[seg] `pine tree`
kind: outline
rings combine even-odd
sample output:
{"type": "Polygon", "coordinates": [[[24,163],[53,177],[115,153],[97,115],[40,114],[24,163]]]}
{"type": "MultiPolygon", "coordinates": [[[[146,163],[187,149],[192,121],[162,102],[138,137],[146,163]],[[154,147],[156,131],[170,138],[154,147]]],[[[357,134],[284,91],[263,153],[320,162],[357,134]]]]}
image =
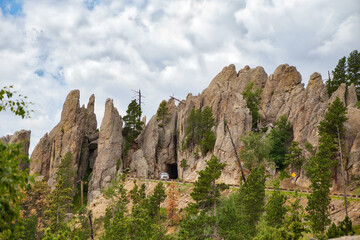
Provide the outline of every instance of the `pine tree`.
{"type": "Polygon", "coordinates": [[[64,231],[68,230],[68,225],[64,222],[66,215],[70,210],[72,206],[73,194],[73,185],[75,173],[72,166],[72,155],[69,151],[60,162],[56,176],[57,183],[54,190],[50,195],[49,200],[49,209],[45,213],[49,220],[49,226],[52,233],[56,233],[59,231],[64,231]]]}
{"type": "Polygon", "coordinates": [[[253,131],[257,131],[257,127],[258,123],[261,119],[262,118],[259,112],[259,108],[261,97],[262,90],[260,89],[258,89],[254,91],[252,91],[254,84],[254,82],[251,82],[246,88],[244,92],[242,92],[242,94],[250,111],[252,118],[252,129],[253,131]]]}
{"type": "Polygon", "coordinates": [[[268,225],[276,228],[280,228],[283,224],[285,218],[286,210],[285,204],[286,200],[286,196],[282,194],[279,188],[280,186],[280,181],[276,181],[274,184],[274,189],[265,207],[265,211],[266,213],[264,217],[266,222],[268,225]]]}
{"type": "Polygon", "coordinates": [[[178,192],[176,189],[176,182],[174,181],[172,181],[170,185],[170,188],[167,197],[168,197],[167,214],[168,219],[170,220],[172,225],[177,224],[179,221],[178,208],[178,192]]]}
{"type": "Polygon", "coordinates": [[[204,157],[207,153],[212,151],[215,145],[216,137],[212,130],[212,127],[215,126],[215,121],[212,114],[211,108],[207,106],[201,111],[201,109],[195,110],[195,106],[191,111],[187,119],[187,127],[185,133],[186,136],[185,145],[183,148],[190,147],[195,148],[196,145],[199,144],[201,149],[202,154],[204,157]]]}
{"type": "Polygon", "coordinates": [[[267,136],[270,138],[270,144],[271,148],[269,153],[270,157],[274,162],[278,168],[282,169],[284,166],[285,156],[288,150],[288,147],[290,143],[290,139],[292,135],[292,129],[290,124],[287,120],[287,117],[283,114],[278,121],[274,122],[274,128],[269,132],[271,133],[267,136]]]}
{"type": "MultiPolygon", "coordinates": [[[[58,169],[56,175],[56,180],[59,181],[59,179],[62,179],[63,183],[63,187],[66,188],[72,189],[74,188],[74,184],[75,172],[72,166],[72,163],[73,157],[71,152],[67,152],[64,157],[61,161],[58,167],[58,169]]],[[[73,190],[69,195],[69,197],[72,197],[73,193],[73,190]]]]}
{"type": "Polygon", "coordinates": [[[210,229],[212,239],[218,239],[218,228],[216,220],[217,205],[218,205],[221,192],[229,187],[223,183],[217,184],[216,181],[221,175],[221,171],[225,168],[225,164],[220,162],[216,156],[212,155],[211,159],[206,162],[206,168],[200,171],[198,179],[194,184],[193,192],[190,195],[196,203],[193,207],[197,209],[191,215],[191,209],[184,222],[181,226],[182,227],[181,234],[184,234],[189,231],[188,227],[194,227],[190,223],[194,221],[199,221],[198,223],[206,224],[210,229]]]}
{"type": "Polygon", "coordinates": [[[323,237],[326,226],[330,223],[328,206],[330,202],[329,191],[330,186],[331,188],[331,168],[335,166],[334,157],[334,153],[336,150],[333,140],[329,135],[325,133],[321,136],[320,141],[319,149],[314,157],[310,159],[309,164],[307,168],[307,172],[310,178],[311,184],[312,193],[308,197],[308,203],[306,209],[308,213],[307,218],[309,220],[309,224],[312,231],[315,235],[323,237]]]}
{"type": "Polygon", "coordinates": [[[290,152],[285,155],[285,160],[284,164],[287,165],[289,165],[292,171],[300,171],[300,170],[303,165],[305,161],[305,158],[302,153],[302,149],[299,147],[299,143],[296,141],[292,141],[291,146],[290,146],[288,151],[290,152]]]}
{"type": "Polygon", "coordinates": [[[149,201],[150,215],[151,217],[155,217],[157,216],[159,222],[160,220],[160,205],[165,199],[166,198],[165,189],[162,182],[159,182],[156,186],[152,195],[150,196],[149,201]]]}
{"type": "Polygon", "coordinates": [[[345,56],[339,60],[337,65],[335,68],[332,72],[333,76],[333,79],[330,79],[326,82],[327,90],[330,97],[334,91],[335,92],[341,84],[342,83],[347,83],[346,68],[346,58],[345,56]]]}
{"type": "Polygon", "coordinates": [[[260,166],[253,169],[250,174],[246,180],[241,186],[239,190],[239,197],[238,201],[240,217],[240,225],[242,238],[240,239],[250,239],[256,235],[256,226],[263,212],[265,203],[265,182],[266,178],[264,166],[260,166]]]}
{"type": "Polygon", "coordinates": [[[159,127],[165,128],[164,127],[166,124],[170,119],[169,115],[170,115],[168,111],[167,103],[164,99],[160,104],[158,109],[157,112],[157,120],[159,123],[159,127]]]}
{"type": "MultiPolygon", "coordinates": [[[[331,137],[335,146],[334,149],[334,160],[338,159],[337,162],[339,162],[335,165],[336,169],[335,170],[337,175],[337,168],[340,162],[340,168],[342,177],[345,184],[346,184],[344,165],[346,165],[343,160],[343,141],[345,130],[344,124],[348,119],[346,115],[348,110],[338,97],[334,101],[328,108],[327,112],[326,112],[324,120],[320,122],[318,127],[320,136],[327,134],[331,137]]],[[[347,205],[346,186],[344,185],[344,196],[346,216],[347,214],[348,216],[347,205]]],[[[338,180],[336,177],[336,183],[338,180]]]]}
{"type": "Polygon", "coordinates": [[[357,50],[353,50],[355,51],[352,51],[347,59],[347,69],[346,67],[347,79],[348,84],[349,86],[352,82],[353,83],[356,89],[358,100],[360,100],[360,52],[357,51],[357,50]]]}
{"type": "Polygon", "coordinates": [[[271,144],[269,140],[269,138],[263,137],[265,136],[261,133],[250,132],[248,136],[242,138],[241,140],[244,144],[243,148],[240,152],[240,157],[244,162],[244,167],[250,170],[250,171],[254,168],[258,166],[263,166],[267,164],[270,160],[270,156],[271,144]]]}
{"type": "Polygon", "coordinates": [[[136,101],[137,100],[132,100],[134,101],[131,101],[126,112],[128,114],[123,117],[125,124],[122,133],[125,139],[125,143],[123,153],[123,157],[126,157],[128,152],[130,148],[131,143],[136,139],[141,132],[143,128],[144,123],[140,120],[142,112],[140,106],[136,101]]]}
{"type": "Polygon", "coordinates": [[[347,113],[347,109],[343,102],[337,97],[333,102],[328,108],[323,121],[320,122],[318,127],[319,131],[319,134],[322,135],[326,133],[328,135],[333,139],[337,139],[339,134],[341,139],[342,137],[343,139],[345,131],[344,124],[348,119],[346,115],[347,113]]]}
{"type": "Polygon", "coordinates": [[[66,214],[73,204],[71,204],[72,198],[68,196],[71,195],[72,189],[70,188],[65,188],[63,180],[60,178],[57,183],[53,191],[50,196],[49,203],[49,209],[45,213],[45,214],[49,220],[49,226],[52,233],[56,233],[59,231],[65,231],[69,229],[65,221],[66,214]]]}

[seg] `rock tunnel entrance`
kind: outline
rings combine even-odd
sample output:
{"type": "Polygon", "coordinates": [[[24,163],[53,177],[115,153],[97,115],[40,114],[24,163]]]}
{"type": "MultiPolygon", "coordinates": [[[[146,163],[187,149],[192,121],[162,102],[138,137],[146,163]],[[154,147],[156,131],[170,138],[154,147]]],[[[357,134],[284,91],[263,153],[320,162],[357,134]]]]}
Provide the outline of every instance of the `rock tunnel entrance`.
{"type": "Polygon", "coordinates": [[[178,173],[177,164],[166,164],[166,171],[169,175],[169,178],[172,179],[177,179],[178,177],[178,173]]]}

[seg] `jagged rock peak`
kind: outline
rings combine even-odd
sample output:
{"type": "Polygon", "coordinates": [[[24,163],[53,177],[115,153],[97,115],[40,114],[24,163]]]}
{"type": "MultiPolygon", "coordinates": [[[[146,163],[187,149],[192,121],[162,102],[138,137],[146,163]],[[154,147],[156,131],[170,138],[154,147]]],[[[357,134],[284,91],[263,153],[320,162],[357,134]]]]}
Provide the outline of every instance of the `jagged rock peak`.
{"type": "MultiPolygon", "coordinates": [[[[80,159],[82,151],[82,147],[85,140],[85,136],[87,132],[92,133],[96,131],[96,117],[94,113],[94,96],[90,97],[89,104],[89,111],[84,106],[80,108],[80,90],[72,90],[67,96],[63,106],[60,122],[47,134],[42,138],[32,153],[30,165],[30,172],[33,173],[37,172],[44,177],[52,188],[55,184],[55,178],[58,166],[61,160],[67,152],[71,152],[73,157],[73,168],[77,173],[81,163],[80,159]]],[[[77,179],[80,176],[76,176],[77,179]]]]}
{"type": "Polygon", "coordinates": [[[101,190],[108,186],[118,170],[122,168],[121,162],[122,164],[121,158],[123,146],[122,127],[122,119],[113,103],[113,99],[107,98],[105,105],[105,111],[103,119],[101,124],[98,142],[98,154],[95,161],[94,166],[92,173],[90,177],[89,190],[88,203],[91,203],[96,197],[100,195],[101,190]]]}

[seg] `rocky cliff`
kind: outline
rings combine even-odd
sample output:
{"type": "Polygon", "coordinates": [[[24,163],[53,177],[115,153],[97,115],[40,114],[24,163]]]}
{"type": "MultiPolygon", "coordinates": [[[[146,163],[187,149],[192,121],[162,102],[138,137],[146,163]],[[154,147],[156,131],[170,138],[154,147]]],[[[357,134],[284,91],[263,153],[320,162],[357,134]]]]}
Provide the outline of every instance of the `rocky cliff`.
{"type": "MultiPolygon", "coordinates": [[[[186,139],[187,118],[192,108],[203,109],[207,106],[211,108],[216,124],[213,130],[216,136],[216,141],[213,153],[218,156],[221,161],[227,164],[221,176],[221,181],[231,184],[239,183],[240,173],[229,134],[224,128],[225,118],[238,151],[243,147],[239,139],[251,130],[252,120],[251,114],[241,93],[245,90],[250,83],[254,84],[253,89],[262,89],[260,111],[263,118],[261,127],[269,126],[283,115],[287,116],[292,127],[293,137],[302,147],[307,141],[317,147],[318,141],[317,125],[324,117],[328,105],[338,96],[347,106],[349,119],[346,124],[346,138],[345,143],[349,158],[346,168],[350,176],[359,177],[360,171],[360,110],[354,107],[357,100],[354,85],[347,87],[343,85],[329,97],[320,74],[316,73],[311,75],[308,84],[305,88],[300,74],[295,67],[285,64],[279,66],[269,77],[262,67],[251,68],[247,66],[237,72],[233,64],[226,67],[212,80],[207,88],[200,94],[196,96],[189,94],[186,99],[176,104],[174,99],[168,101],[169,119],[164,123],[160,125],[154,115],[149,121],[130,150],[126,159],[121,159],[123,146],[122,129],[122,119],[110,98],[106,101],[104,117],[101,124],[100,132],[96,132],[96,117],[94,113],[94,96],[91,96],[87,108],[79,106],[79,91],[75,90],[70,92],[65,101],[60,123],[40,140],[32,155],[30,168],[32,172],[38,172],[49,180],[49,185],[54,186],[54,174],[61,158],[67,152],[73,152],[73,166],[77,173],[77,179],[83,179],[87,172],[91,172],[89,188],[89,202],[92,202],[114,177],[116,173],[124,168],[130,168],[132,175],[143,178],[158,178],[161,172],[168,172],[171,178],[180,178],[190,181],[196,180],[199,171],[205,167],[205,160],[209,159],[211,155],[194,154],[194,150],[182,149],[181,144],[186,139]],[[186,159],[188,166],[183,169],[180,165],[181,159],[186,159]]],[[[296,180],[296,185],[307,186],[309,182],[302,172],[296,180]]]]}
{"type": "Polygon", "coordinates": [[[95,99],[94,95],[91,96],[86,109],[85,106],[80,107],[80,101],[79,103],[80,93],[78,90],[73,90],[68,95],[64,103],[60,121],[50,132],[44,135],[34,149],[31,156],[30,169],[30,173],[34,173],[36,172],[45,177],[51,187],[55,186],[55,178],[58,166],[61,160],[67,152],[71,152],[73,157],[73,168],[76,172],[76,178],[74,180],[83,178],[90,163],[91,155],[95,150],[91,149],[89,140],[94,138],[97,124],[94,112],[94,103],[95,99]]]}
{"type": "MultiPolygon", "coordinates": [[[[11,144],[19,144],[19,142],[22,146],[23,153],[27,156],[29,156],[29,152],[30,140],[31,131],[27,130],[16,131],[13,135],[8,135],[0,138],[0,141],[11,144]]],[[[29,168],[29,164],[27,163],[23,163],[20,161],[19,165],[22,170],[29,168]]]]}

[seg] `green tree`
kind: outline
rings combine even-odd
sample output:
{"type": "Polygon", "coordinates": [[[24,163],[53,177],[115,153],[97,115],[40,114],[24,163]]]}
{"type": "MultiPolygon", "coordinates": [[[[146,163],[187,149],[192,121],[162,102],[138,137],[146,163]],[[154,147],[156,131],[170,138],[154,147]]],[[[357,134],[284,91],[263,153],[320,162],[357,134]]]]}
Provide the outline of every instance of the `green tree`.
{"type": "MultiPolygon", "coordinates": [[[[20,215],[20,204],[29,181],[32,179],[29,175],[27,170],[22,171],[19,165],[19,160],[23,163],[28,163],[29,159],[23,153],[21,144],[5,144],[0,141],[0,239],[12,239],[20,237],[22,233],[23,226],[20,215]]],[[[25,118],[29,118],[31,110],[28,110],[28,106],[32,102],[26,102],[26,95],[25,97],[13,90],[13,86],[5,87],[0,90],[0,112],[5,111],[10,108],[10,111],[16,115],[25,118]]]]}
{"type": "Polygon", "coordinates": [[[136,139],[141,132],[143,128],[144,123],[140,120],[142,112],[140,106],[136,101],[137,100],[132,100],[128,106],[128,108],[126,112],[127,113],[123,118],[125,125],[123,129],[122,133],[125,139],[124,151],[123,156],[126,157],[129,150],[130,150],[130,146],[132,142],[136,139]]]}
{"type": "MultiPolygon", "coordinates": [[[[348,119],[346,115],[348,110],[338,97],[334,101],[328,108],[327,112],[326,112],[324,120],[320,122],[318,127],[320,136],[327,134],[331,137],[335,146],[334,148],[334,153],[333,160],[337,162],[335,171],[337,174],[337,168],[340,162],[340,168],[344,183],[346,183],[345,173],[344,166],[345,164],[343,158],[343,141],[345,130],[344,124],[348,119]]],[[[347,214],[348,216],[347,205],[346,186],[344,184],[344,196],[346,216],[347,214]]],[[[338,181],[337,177],[335,181],[338,181]]]]}
{"type": "Polygon", "coordinates": [[[149,203],[150,216],[153,217],[157,216],[159,222],[160,220],[160,204],[165,200],[166,196],[165,189],[162,182],[159,182],[156,186],[152,195],[150,196],[149,203]]]}
{"type": "Polygon", "coordinates": [[[346,58],[345,56],[339,60],[337,65],[333,71],[332,70],[333,77],[332,79],[328,79],[326,82],[326,85],[328,93],[331,96],[333,92],[335,92],[341,84],[342,83],[347,83],[346,68],[346,58]]]}
{"type": "Polygon", "coordinates": [[[257,131],[257,126],[262,117],[259,112],[259,108],[261,97],[262,89],[258,89],[254,91],[252,90],[254,85],[254,82],[251,82],[246,88],[244,92],[242,92],[242,94],[250,111],[252,118],[252,129],[253,131],[257,131]]]}
{"type": "Polygon", "coordinates": [[[71,210],[73,197],[73,184],[75,173],[72,166],[72,155],[69,151],[60,162],[56,175],[57,184],[56,184],[54,189],[49,198],[49,209],[45,213],[49,220],[49,225],[51,232],[58,236],[58,231],[68,231],[69,229],[68,225],[65,222],[66,214],[71,210]]]}
{"type": "Polygon", "coordinates": [[[78,212],[78,214],[76,218],[76,221],[75,226],[78,226],[73,230],[72,235],[73,237],[77,237],[80,240],[88,240],[91,236],[91,231],[89,223],[88,214],[88,212],[86,206],[81,206],[81,207],[78,212]]]}
{"type": "Polygon", "coordinates": [[[353,50],[355,51],[352,51],[347,59],[347,69],[346,67],[347,79],[348,84],[349,86],[352,82],[353,83],[356,89],[358,100],[360,100],[360,52],[357,51],[357,50],[353,50]]]}
{"type": "MultiPolygon", "coordinates": [[[[75,172],[72,166],[73,166],[72,159],[73,161],[73,157],[71,152],[67,152],[64,157],[61,161],[58,167],[58,169],[56,175],[56,181],[59,181],[61,178],[63,182],[63,187],[66,188],[72,189],[74,188],[74,184],[75,172]]],[[[73,193],[73,189],[69,194],[69,197],[72,198],[73,193]]]]}
{"type": "Polygon", "coordinates": [[[163,128],[170,119],[169,115],[170,115],[168,111],[167,103],[164,99],[160,104],[158,109],[157,112],[157,121],[159,122],[159,126],[163,128]]]}
{"type": "Polygon", "coordinates": [[[347,215],[344,220],[340,222],[338,226],[335,225],[335,223],[332,223],[332,224],[328,229],[326,233],[326,235],[329,239],[333,238],[337,238],[342,236],[346,236],[353,235],[355,234],[354,230],[352,226],[352,222],[350,218],[347,215]]]}
{"type": "Polygon", "coordinates": [[[180,232],[182,237],[187,235],[184,233],[189,233],[189,226],[192,230],[195,225],[188,224],[194,221],[198,221],[202,224],[206,224],[210,230],[212,239],[218,239],[218,226],[216,220],[217,206],[220,199],[220,195],[222,191],[228,188],[227,184],[221,183],[217,184],[216,180],[220,178],[221,172],[225,167],[225,164],[220,162],[216,156],[212,155],[211,159],[206,162],[206,168],[200,171],[198,179],[194,184],[193,192],[190,195],[196,203],[193,207],[197,210],[193,212],[189,211],[185,221],[181,226],[182,230],[180,232]]]}
{"type": "Polygon", "coordinates": [[[45,214],[49,220],[49,226],[52,233],[56,234],[60,231],[68,231],[69,229],[68,225],[65,222],[66,214],[73,204],[71,204],[72,198],[68,196],[71,195],[72,189],[70,188],[65,188],[63,180],[60,178],[57,183],[53,191],[50,196],[49,203],[49,209],[45,213],[45,214]]]}
{"type": "Polygon", "coordinates": [[[186,146],[189,147],[195,148],[196,145],[199,144],[203,155],[207,153],[212,151],[214,147],[216,139],[215,135],[212,130],[212,127],[215,126],[215,121],[212,114],[211,108],[207,106],[202,111],[199,109],[195,111],[195,107],[192,109],[187,119],[187,127],[185,132],[186,136],[186,146]]]}
{"type": "Polygon", "coordinates": [[[21,144],[3,144],[0,140],[0,239],[3,232],[4,240],[6,235],[10,238],[15,238],[20,231],[19,229],[20,225],[14,224],[17,221],[21,221],[20,212],[20,206],[22,198],[24,198],[24,193],[30,179],[30,177],[27,170],[24,171],[19,168],[19,159],[24,163],[28,163],[29,160],[23,153],[21,144]]]}
{"type": "Polygon", "coordinates": [[[270,143],[269,138],[264,137],[264,134],[260,133],[250,132],[248,136],[242,138],[241,141],[242,141],[244,145],[243,149],[239,152],[240,157],[244,162],[244,166],[251,171],[254,167],[262,165],[266,165],[270,160],[270,151],[271,147],[270,143]]]}
{"type": "Polygon", "coordinates": [[[267,224],[276,228],[280,228],[283,225],[285,217],[286,211],[287,211],[285,205],[286,200],[286,196],[282,194],[279,188],[280,186],[280,182],[279,180],[274,183],[274,189],[265,207],[265,214],[264,218],[267,224]]]}
{"type": "Polygon", "coordinates": [[[305,158],[302,153],[302,149],[299,147],[299,143],[296,141],[292,141],[287,154],[285,154],[285,160],[284,164],[287,165],[289,165],[292,171],[300,171],[300,170],[303,165],[305,161],[305,158]]]}
{"type": "Polygon", "coordinates": [[[347,113],[347,109],[343,102],[337,97],[330,105],[327,110],[324,120],[320,122],[318,127],[320,136],[321,135],[325,134],[329,135],[332,139],[337,139],[339,134],[341,139],[344,137],[345,127],[344,129],[344,124],[348,119],[346,115],[347,113]]]}
{"type": "Polygon", "coordinates": [[[288,150],[288,147],[290,143],[290,139],[292,135],[292,129],[290,123],[288,123],[287,118],[284,114],[278,121],[274,122],[274,127],[270,132],[268,136],[270,140],[271,149],[269,154],[271,159],[272,159],[278,168],[282,169],[284,166],[285,156],[288,150]]]}
{"type": "Polygon", "coordinates": [[[246,180],[241,186],[239,192],[239,197],[238,202],[240,215],[241,233],[240,233],[243,237],[240,239],[250,239],[256,235],[256,226],[264,210],[265,200],[265,182],[266,178],[264,166],[260,166],[253,169],[250,174],[246,180]]]}
{"type": "Polygon", "coordinates": [[[308,203],[306,209],[308,213],[307,218],[309,222],[310,227],[314,235],[321,237],[323,237],[326,226],[330,223],[328,206],[330,202],[329,191],[330,186],[331,188],[331,177],[332,175],[331,168],[335,166],[336,162],[334,162],[334,152],[336,149],[332,138],[326,133],[321,136],[319,148],[315,156],[309,160],[309,164],[307,168],[307,172],[310,178],[311,184],[312,193],[308,197],[308,203]]]}

